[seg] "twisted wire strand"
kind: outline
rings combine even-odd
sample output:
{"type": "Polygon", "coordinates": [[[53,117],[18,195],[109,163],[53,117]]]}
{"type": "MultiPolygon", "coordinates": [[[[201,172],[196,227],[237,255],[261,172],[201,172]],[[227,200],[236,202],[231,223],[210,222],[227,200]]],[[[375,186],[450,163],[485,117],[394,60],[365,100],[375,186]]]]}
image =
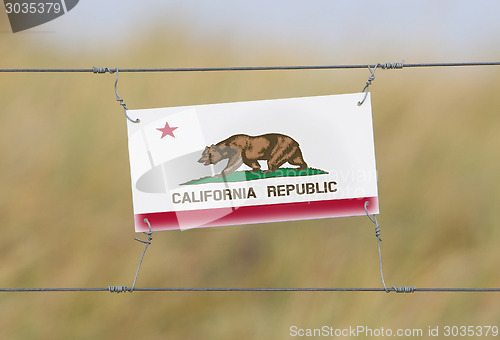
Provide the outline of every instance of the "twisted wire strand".
{"type": "Polygon", "coordinates": [[[395,291],[397,293],[414,293],[416,289],[415,287],[392,287],[393,291],[395,291]]]}
{"type": "MultiPolygon", "coordinates": [[[[112,71],[108,68],[99,68],[99,71],[100,71],[104,69],[104,72],[99,72],[100,73],[105,73],[106,71],[112,74],[112,73],[116,72],[116,78],[114,86],[115,91],[116,99],[123,108],[125,117],[133,123],[139,123],[140,119],[133,120],[133,119],[128,116],[127,111],[128,109],[125,102],[124,101],[119,95],[117,90],[117,86],[119,78],[119,70],[117,67],[116,69],[112,71]]],[[[96,69],[95,66],[94,69],[96,69]]]]}
{"type": "Polygon", "coordinates": [[[379,67],[383,69],[402,69],[404,66],[405,68],[404,59],[402,62],[390,63],[379,64],[379,67]]]}
{"type": "Polygon", "coordinates": [[[114,293],[131,292],[130,293],[134,292],[138,276],[144,257],[149,245],[151,244],[152,238],[152,230],[151,225],[148,219],[146,218],[145,217],[144,222],[148,224],[149,231],[147,232],[142,232],[147,236],[147,240],[143,240],[136,238],[133,239],[137,241],[145,244],[145,248],[144,249],[137,268],[133,283],[131,289],[126,286],[109,286],[107,289],[109,292],[114,293]]]}
{"type": "MultiPolygon", "coordinates": [[[[255,71],[278,70],[314,70],[337,69],[365,69],[368,67],[373,68],[377,65],[384,69],[393,69],[408,68],[437,67],[459,67],[482,66],[500,66],[500,61],[496,62],[458,62],[436,63],[386,63],[364,64],[323,65],[278,66],[258,66],[254,67],[250,66],[234,67],[192,67],[170,68],[123,68],[117,69],[121,72],[203,72],[226,71],[255,71]]],[[[44,69],[38,68],[6,68],[0,69],[0,72],[19,73],[62,73],[66,72],[79,73],[113,73],[111,68],[101,67],[95,67],[91,68],[48,68],[44,69]]]]}
{"type": "MultiPolygon", "coordinates": [[[[144,287],[134,289],[135,292],[386,292],[385,288],[231,288],[198,288],[194,287],[190,288],[168,287],[144,287]]],[[[110,286],[105,288],[0,288],[0,293],[52,292],[111,292],[115,293],[128,292],[128,288],[124,286],[110,286]]],[[[400,293],[405,293],[405,289],[412,293],[416,292],[423,293],[427,293],[434,292],[439,293],[443,292],[460,293],[500,293],[500,288],[427,288],[401,287],[397,288],[393,287],[393,291],[400,293]]]]}
{"type": "Polygon", "coordinates": [[[369,204],[369,201],[365,201],[364,206],[365,211],[367,216],[375,225],[375,235],[377,239],[379,262],[380,273],[381,279],[384,289],[386,293],[394,292],[399,293],[414,293],[417,289],[414,287],[398,287],[392,286],[391,288],[387,288],[385,282],[383,272],[382,260],[381,249],[381,245],[382,240],[380,236],[381,232],[380,225],[374,213],[371,217],[367,208],[369,204]]]}
{"type": "Polygon", "coordinates": [[[114,86],[116,102],[117,100],[122,107],[124,111],[124,114],[128,120],[134,123],[139,123],[140,119],[133,120],[128,116],[127,111],[128,109],[125,102],[124,101],[119,95],[117,90],[117,86],[119,78],[119,69],[117,68],[101,67],[93,67],[91,71],[95,74],[103,74],[108,73],[112,74],[116,73],[116,77],[114,86]]]}
{"type": "Polygon", "coordinates": [[[103,74],[108,73],[112,74],[116,72],[119,69],[115,68],[101,67],[93,67],[92,70],[93,73],[98,74],[103,74]]]}
{"type": "Polygon", "coordinates": [[[118,293],[127,292],[130,290],[125,286],[110,286],[107,288],[109,292],[114,293],[118,293]]]}
{"type": "MultiPolygon", "coordinates": [[[[375,73],[376,69],[380,66],[384,69],[391,68],[397,68],[396,66],[392,66],[399,63],[392,64],[388,63],[387,63],[383,65],[379,64],[375,65],[372,69],[369,65],[368,68],[371,74],[368,79],[362,91],[363,94],[364,92],[364,96],[362,100],[357,103],[358,106],[361,106],[365,101],[367,97],[368,93],[368,89],[372,82],[375,78],[375,73]]],[[[403,67],[403,63],[401,63],[401,68],[403,67]]]]}
{"type": "Polygon", "coordinates": [[[141,240],[137,238],[134,238],[135,240],[145,244],[145,247],[142,254],[139,264],[137,268],[132,287],[129,291],[132,292],[134,291],[139,272],[143,261],[144,257],[149,245],[151,244],[152,238],[152,230],[151,225],[148,219],[146,218],[145,217],[144,222],[148,224],[149,231],[147,232],[143,232],[147,237],[146,241],[141,240]]]}
{"type": "MultiPolygon", "coordinates": [[[[378,249],[379,261],[380,274],[382,283],[385,291],[388,293],[391,291],[387,288],[385,282],[383,272],[382,260],[381,249],[380,243],[382,242],[380,235],[381,234],[380,225],[378,222],[375,214],[374,213],[372,218],[370,215],[367,208],[369,204],[369,201],[365,201],[364,206],[364,207],[366,214],[371,221],[375,224],[375,234],[377,238],[378,249]]],[[[396,290],[394,286],[393,288],[395,290],[396,290]]]]}

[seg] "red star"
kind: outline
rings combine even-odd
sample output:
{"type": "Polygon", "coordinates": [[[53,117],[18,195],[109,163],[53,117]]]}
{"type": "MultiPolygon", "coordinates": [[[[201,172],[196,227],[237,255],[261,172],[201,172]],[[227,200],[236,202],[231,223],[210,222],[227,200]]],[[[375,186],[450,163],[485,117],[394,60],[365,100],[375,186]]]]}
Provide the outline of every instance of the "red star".
{"type": "Polygon", "coordinates": [[[175,138],[173,131],[179,127],[170,127],[168,123],[167,121],[164,128],[158,128],[156,129],[162,132],[162,134],[161,138],[163,138],[168,135],[169,135],[175,138]]]}

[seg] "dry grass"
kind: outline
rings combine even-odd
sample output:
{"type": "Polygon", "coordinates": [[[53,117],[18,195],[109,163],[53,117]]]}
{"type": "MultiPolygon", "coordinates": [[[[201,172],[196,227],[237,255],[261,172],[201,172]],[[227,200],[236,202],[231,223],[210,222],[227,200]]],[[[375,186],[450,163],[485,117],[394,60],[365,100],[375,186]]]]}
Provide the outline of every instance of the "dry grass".
{"type": "MultiPolygon", "coordinates": [[[[0,241],[0,286],[5,287],[99,287],[111,285],[130,285],[143,246],[134,240],[125,119],[113,96],[113,76],[84,74],[1,74],[0,145],[0,219],[3,232],[0,241]]],[[[379,71],[372,90],[384,258],[386,282],[390,285],[414,285],[420,287],[494,287],[500,285],[497,209],[500,203],[499,164],[500,130],[498,69],[466,69],[379,71]]],[[[495,324],[500,318],[498,294],[422,294],[404,295],[372,293],[137,293],[116,295],[106,293],[0,294],[0,338],[5,339],[167,339],[287,339],[291,324],[303,327],[366,325],[372,327],[427,329],[428,325],[495,324]]],[[[143,265],[137,286],[184,287],[380,287],[374,227],[366,217],[350,218],[156,233],[143,265]]],[[[268,72],[161,74],[122,74],[119,92],[131,108],[157,107],[355,92],[360,91],[369,71],[300,71],[294,72],[268,72]]],[[[193,53],[194,47],[177,39],[156,46],[150,41],[93,58],[90,54],[64,59],[31,43],[28,51],[22,46],[30,37],[15,39],[3,33],[0,44],[11,48],[0,50],[2,67],[119,65],[124,67],[145,66],[227,65],[244,58],[230,52],[224,44],[204,46],[203,53],[193,53]]],[[[294,63],[289,51],[271,51],[262,55],[261,64],[267,64],[294,63]]]]}

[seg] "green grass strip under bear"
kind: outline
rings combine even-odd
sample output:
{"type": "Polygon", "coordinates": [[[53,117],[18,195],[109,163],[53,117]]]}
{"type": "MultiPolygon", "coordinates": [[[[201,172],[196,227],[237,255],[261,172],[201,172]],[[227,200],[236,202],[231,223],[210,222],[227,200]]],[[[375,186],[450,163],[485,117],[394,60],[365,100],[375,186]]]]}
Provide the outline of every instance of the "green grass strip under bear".
{"type": "Polygon", "coordinates": [[[265,173],[261,171],[258,172],[242,171],[235,172],[226,177],[206,177],[180,184],[183,185],[201,184],[210,183],[233,182],[247,181],[270,178],[290,177],[307,176],[314,175],[327,174],[329,173],[322,170],[310,168],[303,170],[298,170],[291,168],[283,168],[271,173],[265,173]]]}

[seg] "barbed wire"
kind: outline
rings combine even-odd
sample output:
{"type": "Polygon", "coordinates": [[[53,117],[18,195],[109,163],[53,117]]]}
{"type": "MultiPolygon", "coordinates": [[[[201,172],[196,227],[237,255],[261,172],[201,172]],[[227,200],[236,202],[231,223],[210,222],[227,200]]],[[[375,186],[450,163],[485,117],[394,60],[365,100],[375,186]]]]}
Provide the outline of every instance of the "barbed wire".
{"type": "Polygon", "coordinates": [[[362,69],[378,67],[384,69],[418,68],[427,67],[453,67],[476,66],[500,66],[500,62],[459,62],[437,63],[410,63],[399,62],[395,63],[356,64],[332,65],[310,65],[288,66],[247,66],[225,67],[191,67],[169,68],[127,68],[105,67],[81,68],[14,68],[10,69],[6,68],[0,69],[0,72],[17,73],[15,72],[26,73],[49,73],[53,72],[62,73],[68,72],[75,73],[113,73],[117,71],[122,72],[202,72],[227,71],[255,71],[278,70],[317,70],[340,69],[362,69]]]}
{"type": "MultiPolygon", "coordinates": [[[[380,246],[380,231],[378,222],[369,215],[366,210],[368,216],[376,226],[376,235],[378,243],[380,270],[383,288],[193,288],[141,288],[135,287],[138,275],[146,250],[151,241],[151,228],[147,234],[148,241],[137,240],[146,244],[136,272],[132,287],[122,286],[109,286],[105,288],[0,288],[0,293],[27,292],[110,292],[115,293],[130,292],[239,292],[383,292],[387,293],[444,292],[500,292],[500,288],[442,288],[386,287],[383,276],[380,246]]],[[[446,63],[411,63],[407,64],[403,62],[389,63],[342,65],[313,65],[291,66],[211,67],[169,68],[124,68],[94,67],[90,69],[86,68],[26,68],[0,69],[0,73],[90,73],[99,74],[125,72],[190,72],[243,71],[292,70],[364,69],[368,68],[372,74],[363,90],[364,93],[374,78],[374,72],[376,68],[387,69],[418,68],[429,67],[456,67],[479,66],[500,66],[500,62],[468,62],[446,63]]],[[[118,80],[118,76],[115,83],[115,93],[118,80]]],[[[117,100],[121,99],[116,92],[117,100]]]]}
{"type": "MultiPolygon", "coordinates": [[[[385,288],[178,288],[174,287],[168,288],[142,288],[134,287],[133,292],[136,292],[386,292],[385,288]]],[[[116,293],[127,292],[131,292],[131,288],[120,286],[112,286],[105,288],[0,288],[0,293],[5,292],[112,292],[116,293]]],[[[496,292],[500,293],[500,288],[427,288],[405,287],[399,287],[392,291],[399,293],[432,292],[496,292]]]]}

